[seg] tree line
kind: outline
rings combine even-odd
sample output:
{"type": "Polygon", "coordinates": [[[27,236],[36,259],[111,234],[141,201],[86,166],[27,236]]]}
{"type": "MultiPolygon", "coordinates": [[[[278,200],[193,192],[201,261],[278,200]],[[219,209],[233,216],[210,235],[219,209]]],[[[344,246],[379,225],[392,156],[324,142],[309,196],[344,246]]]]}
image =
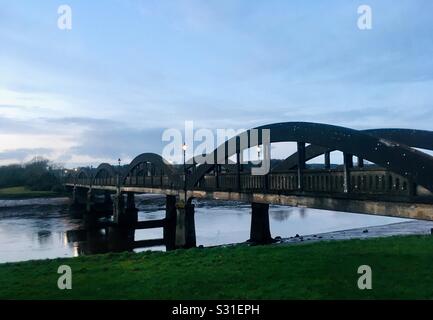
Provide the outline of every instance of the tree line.
{"type": "Polygon", "coordinates": [[[62,191],[62,180],[63,168],[59,165],[53,163],[46,159],[39,157],[37,157],[24,164],[15,164],[0,166],[0,188],[24,186],[35,191],[62,191]]]}

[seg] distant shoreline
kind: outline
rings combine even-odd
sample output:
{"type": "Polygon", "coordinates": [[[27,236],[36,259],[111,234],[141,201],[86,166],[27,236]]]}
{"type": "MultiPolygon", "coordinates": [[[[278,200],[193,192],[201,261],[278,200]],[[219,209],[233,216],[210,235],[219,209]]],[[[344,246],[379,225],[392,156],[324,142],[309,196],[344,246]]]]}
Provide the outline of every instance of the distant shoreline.
{"type": "Polygon", "coordinates": [[[65,192],[45,191],[37,191],[31,190],[25,187],[13,187],[9,188],[0,188],[0,200],[26,200],[44,198],[55,198],[64,197],[67,195],[65,192]]]}

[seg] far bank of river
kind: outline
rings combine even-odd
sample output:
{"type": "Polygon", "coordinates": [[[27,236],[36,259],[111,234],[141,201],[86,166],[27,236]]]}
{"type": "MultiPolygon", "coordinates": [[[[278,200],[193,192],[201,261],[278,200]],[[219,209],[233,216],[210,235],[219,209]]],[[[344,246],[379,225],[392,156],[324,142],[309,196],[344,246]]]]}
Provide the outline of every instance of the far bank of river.
{"type": "MultiPolygon", "coordinates": [[[[29,188],[21,186],[22,187],[0,188],[0,200],[20,200],[18,199],[24,200],[40,198],[52,198],[63,197],[67,195],[61,192],[47,191],[40,191],[30,190],[29,188]]],[[[0,209],[2,206],[0,202],[0,209]]]]}

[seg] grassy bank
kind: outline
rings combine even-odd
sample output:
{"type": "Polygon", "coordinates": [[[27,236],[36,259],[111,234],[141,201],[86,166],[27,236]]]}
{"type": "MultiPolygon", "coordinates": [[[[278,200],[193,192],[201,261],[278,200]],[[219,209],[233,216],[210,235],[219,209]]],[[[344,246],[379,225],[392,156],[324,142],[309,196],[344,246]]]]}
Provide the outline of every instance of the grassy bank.
{"type": "Polygon", "coordinates": [[[25,187],[12,187],[10,188],[1,188],[0,191],[0,198],[1,200],[10,199],[14,199],[12,200],[18,199],[41,198],[56,197],[64,195],[61,193],[50,191],[33,191],[25,187]]]}
{"type": "Polygon", "coordinates": [[[138,254],[128,253],[99,255],[75,258],[25,262],[0,265],[0,298],[53,299],[192,299],[315,299],[352,298],[359,299],[388,298],[392,299],[403,298],[416,299],[433,298],[433,236],[409,236],[377,239],[314,243],[302,245],[283,245],[248,247],[244,246],[225,248],[180,250],[167,253],[147,252],[138,254]],[[73,270],[73,290],[57,290],[57,267],[62,264],[68,264],[73,270]],[[373,269],[373,289],[360,291],[357,287],[358,266],[368,264],[373,269]]]}

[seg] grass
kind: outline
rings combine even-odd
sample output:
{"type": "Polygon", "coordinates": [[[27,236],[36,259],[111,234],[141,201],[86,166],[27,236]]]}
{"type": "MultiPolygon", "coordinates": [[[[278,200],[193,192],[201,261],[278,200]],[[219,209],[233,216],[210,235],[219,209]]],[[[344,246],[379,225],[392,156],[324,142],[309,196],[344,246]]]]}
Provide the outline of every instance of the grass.
{"type": "Polygon", "coordinates": [[[0,191],[0,199],[21,199],[36,198],[55,197],[60,195],[59,193],[51,191],[33,191],[23,186],[19,186],[21,187],[1,188],[0,191]]]}
{"type": "Polygon", "coordinates": [[[242,246],[218,248],[179,250],[166,253],[158,252],[107,254],[65,259],[45,260],[16,263],[0,264],[0,299],[7,299],[429,299],[433,298],[433,236],[409,236],[399,237],[314,243],[302,245],[242,246]],[[57,285],[57,267],[65,263],[73,269],[72,290],[58,290],[57,285]],[[373,290],[358,290],[358,266],[367,264],[373,269],[373,290]]]}

